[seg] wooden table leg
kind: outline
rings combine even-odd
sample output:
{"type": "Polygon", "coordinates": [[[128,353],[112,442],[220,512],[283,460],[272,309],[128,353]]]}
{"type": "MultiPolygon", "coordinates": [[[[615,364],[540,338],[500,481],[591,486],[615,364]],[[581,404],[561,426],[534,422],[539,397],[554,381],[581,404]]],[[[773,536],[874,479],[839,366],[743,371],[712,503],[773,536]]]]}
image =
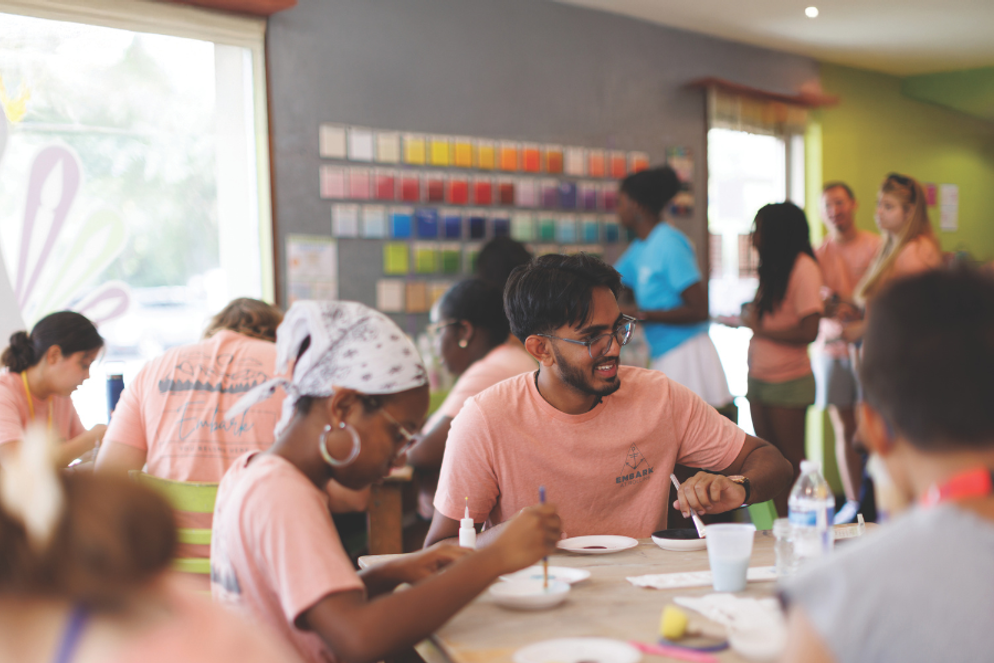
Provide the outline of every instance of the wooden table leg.
{"type": "Polygon", "coordinates": [[[403,483],[386,482],[381,484],[374,484],[371,488],[371,493],[368,514],[368,527],[369,555],[403,553],[402,495],[403,483]]]}

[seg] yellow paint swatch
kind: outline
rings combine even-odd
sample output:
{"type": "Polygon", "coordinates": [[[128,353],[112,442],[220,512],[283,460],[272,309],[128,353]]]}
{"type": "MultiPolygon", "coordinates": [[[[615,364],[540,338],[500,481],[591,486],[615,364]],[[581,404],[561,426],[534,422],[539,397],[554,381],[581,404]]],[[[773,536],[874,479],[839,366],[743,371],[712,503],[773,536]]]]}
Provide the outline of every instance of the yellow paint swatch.
{"type": "Polygon", "coordinates": [[[406,275],[409,271],[409,252],[407,243],[395,242],[389,242],[384,245],[384,273],[392,275],[406,275]]]}
{"type": "Polygon", "coordinates": [[[461,168],[473,168],[473,144],[471,139],[467,138],[454,138],[453,157],[453,166],[461,168]]]}
{"type": "Polygon", "coordinates": [[[424,136],[420,134],[405,134],[403,142],[403,151],[404,163],[415,165],[425,165],[426,161],[426,140],[424,136]]]}
{"type": "Polygon", "coordinates": [[[477,168],[485,170],[494,170],[496,167],[496,150],[493,141],[479,141],[477,145],[477,159],[476,164],[477,168]]]}
{"type": "Polygon", "coordinates": [[[430,244],[418,243],[413,246],[415,273],[422,274],[432,274],[438,272],[438,250],[435,244],[430,244]]]}
{"type": "Polygon", "coordinates": [[[430,148],[429,159],[430,165],[444,167],[450,166],[450,156],[451,142],[448,136],[432,136],[430,140],[430,148]]]}

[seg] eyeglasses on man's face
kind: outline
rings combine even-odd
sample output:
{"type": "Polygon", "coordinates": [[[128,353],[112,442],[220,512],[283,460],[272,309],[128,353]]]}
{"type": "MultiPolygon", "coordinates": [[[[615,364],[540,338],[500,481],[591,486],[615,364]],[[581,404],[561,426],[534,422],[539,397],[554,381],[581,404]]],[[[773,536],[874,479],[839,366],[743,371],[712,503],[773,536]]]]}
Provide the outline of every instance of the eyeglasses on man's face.
{"type": "Polygon", "coordinates": [[[608,353],[612,345],[612,341],[617,342],[620,348],[629,342],[636,324],[636,319],[623,314],[621,322],[612,332],[606,333],[585,341],[564,338],[549,334],[536,334],[539,336],[585,346],[591,359],[599,359],[608,353]]]}

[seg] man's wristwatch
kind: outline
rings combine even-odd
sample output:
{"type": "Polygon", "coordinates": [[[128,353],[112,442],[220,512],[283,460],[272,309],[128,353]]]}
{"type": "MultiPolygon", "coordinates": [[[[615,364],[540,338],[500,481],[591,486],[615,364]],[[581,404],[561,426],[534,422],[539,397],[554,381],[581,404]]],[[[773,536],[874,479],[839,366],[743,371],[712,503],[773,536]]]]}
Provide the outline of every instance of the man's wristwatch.
{"type": "Polygon", "coordinates": [[[742,486],[745,491],[745,497],[742,503],[747,505],[750,503],[751,491],[751,483],[748,477],[741,475],[733,475],[731,476],[727,476],[727,479],[742,486]]]}

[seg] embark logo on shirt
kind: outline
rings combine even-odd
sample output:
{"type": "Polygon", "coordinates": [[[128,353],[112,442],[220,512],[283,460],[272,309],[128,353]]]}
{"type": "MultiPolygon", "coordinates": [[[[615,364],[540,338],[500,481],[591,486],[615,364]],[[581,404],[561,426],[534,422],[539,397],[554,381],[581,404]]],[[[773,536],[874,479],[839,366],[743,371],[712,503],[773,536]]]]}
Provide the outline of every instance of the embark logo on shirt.
{"type": "Polygon", "coordinates": [[[616,484],[623,486],[633,485],[647,480],[649,476],[653,473],[653,469],[639,450],[636,445],[632,444],[628,451],[621,476],[616,477],[616,484]]]}

